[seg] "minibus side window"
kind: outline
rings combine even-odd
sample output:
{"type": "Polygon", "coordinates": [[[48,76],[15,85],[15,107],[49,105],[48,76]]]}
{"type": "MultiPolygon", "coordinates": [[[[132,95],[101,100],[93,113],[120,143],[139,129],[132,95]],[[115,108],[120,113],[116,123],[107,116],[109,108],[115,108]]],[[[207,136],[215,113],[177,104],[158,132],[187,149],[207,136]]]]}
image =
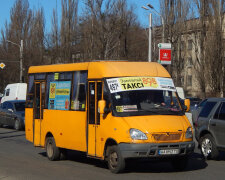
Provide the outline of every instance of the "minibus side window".
{"type": "Polygon", "coordinates": [[[45,108],[48,109],[49,94],[50,82],[53,82],[54,80],[54,73],[49,73],[48,75],[47,73],[47,78],[46,87],[47,85],[46,90],[46,95],[45,108]]]}
{"type": "Polygon", "coordinates": [[[60,73],[59,76],[59,80],[72,80],[72,72],[63,72],[65,73],[60,73]]]}
{"type": "Polygon", "coordinates": [[[39,74],[35,74],[35,80],[45,80],[46,74],[47,73],[37,73],[39,74]]]}
{"type": "MultiPolygon", "coordinates": [[[[98,101],[102,99],[102,82],[97,82],[97,96],[96,107],[98,107],[98,101]]],[[[100,125],[100,113],[97,113],[97,125],[100,125]]]]}
{"type": "Polygon", "coordinates": [[[26,101],[26,107],[28,108],[32,108],[33,106],[34,91],[34,75],[32,74],[33,75],[29,75],[28,80],[27,96],[26,101]]]}
{"type": "Polygon", "coordinates": [[[76,71],[78,72],[74,72],[73,85],[72,91],[71,104],[71,109],[73,110],[80,111],[84,111],[86,106],[86,87],[87,75],[87,71],[76,71]]]}
{"type": "Polygon", "coordinates": [[[89,124],[95,124],[95,84],[96,83],[92,82],[90,83],[89,84],[89,92],[88,90],[89,94],[89,124]]]}
{"type": "Polygon", "coordinates": [[[48,109],[61,110],[70,110],[70,106],[71,100],[70,102],[71,96],[72,78],[72,72],[64,72],[60,73],[54,73],[48,76],[47,81],[47,96],[49,96],[45,99],[48,99],[47,104],[48,104],[47,107],[48,109]]]}

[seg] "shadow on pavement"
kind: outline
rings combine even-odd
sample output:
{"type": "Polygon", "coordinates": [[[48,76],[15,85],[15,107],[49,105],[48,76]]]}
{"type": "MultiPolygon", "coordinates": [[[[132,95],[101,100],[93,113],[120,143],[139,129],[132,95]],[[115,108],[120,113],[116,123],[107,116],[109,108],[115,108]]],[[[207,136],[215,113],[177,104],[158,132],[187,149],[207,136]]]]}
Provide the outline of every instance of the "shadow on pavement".
{"type": "MultiPolygon", "coordinates": [[[[137,160],[128,160],[126,164],[126,169],[125,173],[134,173],[132,172],[139,173],[172,173],[176,172],[173,168],[169,161],[159,161],[152,160],[141,159],[137,160]]],[[[83,163],[95,166],[100,168],[104,168],[107,169],[107,163],[103,161],[96,159],[86,157],[86,153],[68,150],[67,155],[67,160],[74,161],[79,163],[83,163]]],[[[201,154],[197,153],[193,153],[190,158],[188,165],[188,167],[183,171],[191,171],[203,169],[207,167],[208,165],[204,159],[203,159],[201,154]]],[[[43,152],[38,154],[41,154],[39,155],[46,156],[46,152],[43,152]]]]}
{"type": "Polygon", "coordinates": [[[1,132],[0,133],[1,134],[7,134],[11,133],[20,132],[16,130],[13,131],[1,132]]]}
{"type": "MultiPolygon", "coordinates": [[[[131,160],[128,164],[126,170],[126,174],[127,172],[146,173],[171,173],[178,172],[175,170],[174,169],[169,161],[153,161],[141,160],[135,161],[131,160]]],[[[198,153],[193,153],[190,158],[188,164],[187,168],[180,172],[193,171],[203,169],[207,167],[208,165],[202,157],[202,155],[198,153]]]]}
{"type": "MultiPolygon", "coordinates": [[[[96,159],[92,158],[88,158],[86,155],[86,153],[78,151],[67,150],[67,156],[66,160],[73,161],[75,162],[87,164],[102,168],[106,168],[107,170],[107,164],[103,161],[96,159]]],[[[46,157],[47,158],[46,152],[41,152],[43,153],[38,153],[41,155],[46,157]]]]}
{"type": "Polygon", "coordinates": [[[14,137],[25,136],[25,133],[16,135],[6,136],[0,136],[0,139],[13,138],[14,137]]]}

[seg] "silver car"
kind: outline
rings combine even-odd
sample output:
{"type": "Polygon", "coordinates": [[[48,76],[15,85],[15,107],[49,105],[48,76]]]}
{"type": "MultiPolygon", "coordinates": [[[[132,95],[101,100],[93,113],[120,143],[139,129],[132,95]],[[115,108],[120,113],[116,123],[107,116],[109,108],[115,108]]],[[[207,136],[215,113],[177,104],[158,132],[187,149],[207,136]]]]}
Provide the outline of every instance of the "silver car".
{"type": "Polygon", "coordinates": [[[195,127],[195,136],[199,144],[202,153],[206,159],[217,159],[219,155],[219,151],[221,150],[225,150],[225,102],[225,98],[208,98],[205,102],[204,106],[201,106],[200,110],[195,122],[194,121],[195,127]]]}

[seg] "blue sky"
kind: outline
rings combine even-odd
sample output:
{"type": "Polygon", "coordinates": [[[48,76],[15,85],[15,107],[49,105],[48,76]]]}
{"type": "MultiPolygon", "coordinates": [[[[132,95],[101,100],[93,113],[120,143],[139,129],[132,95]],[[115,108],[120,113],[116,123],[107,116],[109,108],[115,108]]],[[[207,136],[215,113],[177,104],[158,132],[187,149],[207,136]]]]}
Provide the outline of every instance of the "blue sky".
{"type": "MultiPolygon", "coordinates": [[[[46,30],[47,32],[50,31],[51,23],[52,10],[56,7],[56,1],[59,3],[57,3],[58,9],[58,13],[60,13],[61,9],[60,10],[61,0],[29,0],[28,1],[31,9],[36,8],[43,7],[44,9],[46,26],[46,30]]],[[[148,16],[149,12],[141,8],[143,5],[145,6],[149,3],[154,6],[154,7],[159,13],[159,0],[127,0],[128,4],[133,4],[135,8],[135,12],[137,15],[140,23],[143,27],[147,27],[148,25],[148,16]]],[[[9,23],[10,17],[10,10],[16,0],[0,0],[0,28],[1,30],[4,26],[6,19],[9,23]]],[[[82,10],[82,1],[84,0],[80,0],[80,13],[82,10]]]]}

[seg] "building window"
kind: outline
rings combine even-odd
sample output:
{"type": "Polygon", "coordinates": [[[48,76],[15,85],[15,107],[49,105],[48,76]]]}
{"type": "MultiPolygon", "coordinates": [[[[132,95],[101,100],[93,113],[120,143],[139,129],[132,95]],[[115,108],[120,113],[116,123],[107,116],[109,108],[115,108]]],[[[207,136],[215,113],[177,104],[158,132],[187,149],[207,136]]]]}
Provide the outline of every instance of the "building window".
{"type": "Polygon", "coordinates": [[[187,86],[192,86],[192,76],[190,75],[188,75],[187,80],[187,86]]]}
{"type": "Polygon", "coordinates": [[[185,50],[185,42],[183,41],[181,41],[181,45],[180,48],[181,46],[181,51],[185,50]]]}
{"type": "Polygon", "coordinates": [[[193,65],[192,58],[193,57],[189,57],[187,60],[187,66],[192,66],[193,65]]]}
{"type": "Polygon", "coordinates": [[[188,40],[188,50],[192,50],[192,40],[188,40]]]}

